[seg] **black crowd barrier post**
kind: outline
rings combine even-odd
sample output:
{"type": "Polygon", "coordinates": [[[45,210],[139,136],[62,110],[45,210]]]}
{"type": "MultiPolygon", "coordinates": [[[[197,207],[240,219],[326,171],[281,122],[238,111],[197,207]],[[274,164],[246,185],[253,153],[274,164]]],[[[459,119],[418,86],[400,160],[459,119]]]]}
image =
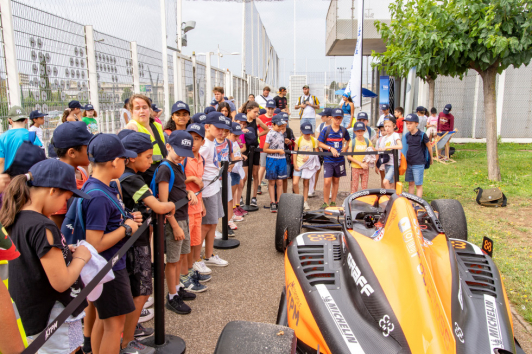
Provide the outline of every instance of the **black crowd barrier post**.
{"type": "Polygon", "coordinates": [[[238,247],[240,245],[240,241],[233,239],[228,239],[228,172],[229,162],[225,160],[222,164],[222,201],[224,212],[224,216],[222,219],[222,239],[214,239],[214,248],[219,249],[230,249],[238,247]]]}
{"type": "Polygon", "coordinates": [[[250,149],[250,152],[248,156],[248,168],[247,185],[246,198],[245,205],[241,206],[245,211],[252,212],[257,211],[260,209],[256,206],[252,206],[250,205],[251,197],[252,185],[253,163],[254,159],[255,147],[252,146],[250,149]]]}
{"type": "Polygon", "coordinates": [[[154,253],[154,308],[155,312],[154,327],[154,335],[142,341],[142,343],[156,349],[157,353],[163,354],[172,353],[180,354],[185,353],[186,347],[185,341],[181,338],[176,336],[165,334],[165,297],[164,282],[165,278],[164,273],[164,215],[160,215],[154,214],[153,217],[157,219],[154,225],[154,235],[153,239],[154,253]]]}
{"type": "Polygon", "coordinates": [[[395,183],[399,182],[399,162],[398,158],[399,154],[399,150],[395,149],[392,150],[393,154],[393,158],[394,172],[394,179],[395,183]]]}

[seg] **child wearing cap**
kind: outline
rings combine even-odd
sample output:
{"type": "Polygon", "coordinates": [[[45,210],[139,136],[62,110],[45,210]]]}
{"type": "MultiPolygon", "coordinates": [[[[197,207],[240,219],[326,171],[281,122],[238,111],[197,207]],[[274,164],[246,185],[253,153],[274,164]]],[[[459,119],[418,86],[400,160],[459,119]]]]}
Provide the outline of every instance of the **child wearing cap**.
{"type": "MultiPolygon", "coordinates": [[[[91,198],[77,189],[72,167],[56,159],[46,159],[32,166],[27,174],[16,176],[5,190],[4,203],[0,211],[0,222],[9,233],[16,248],[20,253],[19,257],[9,262],[9,291],[17,307],[26,334],[33,340],[72,302],[83,287],[80,275],[82,269],[91,257],[91,253],[85,246],[69,247],[59,228],[48,218],[55,212],[73,195],[83,198],[91,198]]],[[[82,319],[87,302],[83,301],[38,351],[44,353],[72,353],[83,343],[82,319]]]]}
{"type": "Polygon", "coordinates": [[[394,109],[394,115],[396,119],[396,131],[401,137],[403,133],[404,123],[404,110],[402,107],[398,107],[394,109]]]}
{"type": "MultiPolygon", "coordinates": [[[[151,211],[160,214],[175,214],[175,204],[170,202],[161,202],[156,199],[140,174],[149,168],[152,162],[153,147],[149,135],[136,132],[132,132],[121,140],[126,149],[136,153],[138,157],[129,159],[124,170],[124,174],[119,178],[119,184],[125,206],[130,210],[141,212],[144,220],[151,217],[151,211]]],[[[128,271],[131,291],[135,307],[134,311],[126,315],[122,345],[123,349],[127,348],[133,350],[139,346],[134,337],[152,335],[153,329],[145,328],[139,323],[139,319],[143,322],[150,320],[154,316],[152,310],[142,310],[153,290],[152,281],[150,235],[149,227],[135,242],[127,252],[126,259],[126,267],[128,271]]]]}
{"type": "MultiPolygon", "coordinates": [[[[318,141],[313,136],[312,125],[308,124],[301,124],[300,129],[302,134],[296,141],[294,147],[294,151],[318,151],[318,141]]],[[[311,156],[309,155],[305,155],[293,154],[293,161],[294,170],[293,175],[293,191],[295,194],[299,194],[299,181],[302,176],[302,166],[308,161],[311,156]]],[[[304,207],[305,210],[309,210],[310,208],[307,202],[310,182],[310,179],[303,179],[303,185],[304,207]]]]}
{"type": "MultiPolygon", "coordinates": [[[[288,113],[282,112],[278,115],[287,123],[284,127],[282,131],[284,138],[284,151],[293,150],[295,142],[295,136],[292,129],[288,126],[289,117],[288,113]]],[[[290,153],[285,154],[286,158],[287,168],[287,179],[283,179],[283,193],[288,193],[288,178],[292,178],[293,170],[292,157],[290,153]]]]}
{"type": "MultiPolygon", "coordinates": [[[[126,213],[118,190],[111,185],[111,180],[120,178],[124,172],[128,158],[134,158],[138,155],[132,151],[126,150],[117,135],[100,133],[93,136],[87,147],[87,152],[93,170],[92,174],[81,189],[93,198],[81,202],[82,215],[86,231],[86,239],[106,260],[110,260],[126,242],[126,238],[134,234],[142,220],[141,212],[126,213]]],[[[115,279],[104,284],[101,296],[93,302],[98,314],[92,331],[91,342],[93,353],[118,353],[120,349],[120,339],[127,314],[135,310],[126,263],[124,254],[112,267],[115,279]]]]}
{"type": "MultiPolygon", "coordinates": [[[[358,112],[356,122],[360,122],[364,124],[365,128],[364,137],[365,138],[373,142],[375,142],[377,138],[377,134],[376,134],[375,130],[368,125],[368,114],[365,112],[358,112]]],[[[352,141],[355,137],[353,128],[349,128],[348,131],[352,141]]]]}
{"type": "MultiPolygon", "coordinates": [[[[266,104],[266,113],[259,116],[258,118],[265,124],[267,128],[265,129],[260,126],[258,127],[259,131],[258,135],[260,140],[259,147],[264,150],[264,146],[266,139],[266,135],[271,129],[272,124],[271,122],[274,115],[275,107],[275,100],[267,100],[265,106],[266,104]]],[[[266,157],[267,155],[264,151],[260,153],[260,156],[259,181],[262,182],[263,179],[266,172],[266,157]]],[[[259,183],[257,194],[262,194],[261,186],[259,183]]]]}
{"type": "Polygon", "coordinates": [[[153,120],[158,123],[162,126],[162,122],[159,117],[162,113],[162,109],[158,108],[156,104],[152,104],[151,106],[152,110],[151,111],[151,115],[150,115],[153,120]]]}
{"type": "MultiPolygon", "coordinates": [[[[368,163],[364,162],[364,155],[351,155],[346,157],[351,163],[352,172],[351,193],[354,193],[358,191],[358,185],[360,180],[362,190],[367,189],[369,177],[369,167],[368,163]]],[[[353,127],[355,138],[350,141],[348,151],[355,152],[364,152],[368,148],[373,146],[372,142],[364,136],[366,129],[366,125],[358,120],[353,127]]]]}
{"type": "MultiPolygon", "coordinates": [[[[233,196],[233,214],[238,217],[242,217],[248,214],[247,212],[241,208],[239,202],[242,195],[243,184],[241,183],[242,175],[245,175],[242,166],[242,162],[238,161],[233,167],[230,173],[232,194],[233,196]]],[[[246,149],[245,143],[241,139],[243,136],[242,128],[240,124],[233,121],[231,130],[228,139],[232,144],[233,156],[233,160],[243,160],[246,158],[243,154],[246,149]]]]}
{"type": "Polygon", "coordinates": [[[87,126],[91,134],[97,134],[99,130],[98,128],[98,124],[95,118],[97,118],[97,113],[94,109],[93,105],[89,104],[88,104],[83,112],[82,116],[82,120],[87,126]]]}
{"type": "MultiPolygon", "coordinates": [[[[395,120],[390,118],[388,119],[384,119],[384,123],[385,135],[379,139],[375,151],[386,151],[392,149],[402,150],[402,145],[401,138],[398,133],[395,132],[396,127],[395,120]]],[[[381,174],[381,183],[383,188],[389,189],[393,188],[394,180],[394,169],[393,154],[388,154],[389,160],[378,167],[375,167],[377,173],[381,174]]],[[[398,161],[400,164],[400,153],[399,155],[398,161]]]]}
{"type": "Polygon", "coordinates": [[[170,118],[166,124],[164,131],[167,138],[174,130],[185,130],[190,121],[190,111],[189,106],[185,103],[181,101],[177,101],[177,102],[173,104],[170,118]]]}
{"type": "MultiPolygon", "coordinates": [[[[44,123],[45,122],[44,117],[48,115],[40,112],[37,110],[35,110],[31,112],[29,117],[31,121],[29,132],[34,131],[41,142],[43,141],[43,131],[41,127],[44,123]]],[[[44,145],[40,147],[44,150],[44,145]]]]}
{"type": "Polygon", "coordinates": [[[379,118],[377,125],[384,123],[384,119],[386,118],[393,117],[390,113],[390,108],[388,104],[381,104],[380,107],[382,114],[379,118]]]}
{"type": "Polygon", "coordinates": [[[284,146],[284,137],[282,132],[284,129],[287,122],[278,115],[273,118],[272,123],[272,129],[268,132],[264,146],[264,150],[267,154],[266,167],[266,178],[269,182],[270,206],[270,211],[273,213],[277,213],[279,200],[283,190],[283,180],[287,178],[287,167],[284,146]],[[277,195],[275,195],[275,185],[277,185],[277,195]]]}
{"type": "Polygon", "coordinates": [[[204,123],[204,122],[206,118],[206,114],[201,112],[193,115],[191,119],[191,123],[205,124],[204,123]]]}
{"type": "Polygon", "coordinates": [[[427,110],[426,108],[422,106],[418,106],[416,109],[416,115],[418,116],[419,122],[418,129],[422,131],[423,132],[425,132],[428,118],[426,114],[425,116],[425,112],[427,112],[427,110]]]}
{"type": "MultiPolygon", "coordinates": [[[[427,135],[418,128],[419,122],[419,117],[415,114],[410,114],[406,116],[405,121],[406,127],[408,131],[405,134],[406,141],[408,149],[406,154],[407,168],[405,175],[405,181],[409,183],[409,193],[412,194],[416,193],[419,198],[422,198],[423,192],[423,181],[425,166],[425,147],[430,152],[430,141],[427,135]]],[[[433,161],[431,153],[431,165],[433,161]]]]}
{"type": "Polygon", "coordinates": [[[215,112],[216,110],[213,106],[209,106],[204,109],[204,114],[209,114],[207,113],[215,112]]]}
{"type": "Polygon", "coordinates": [[[79,101],[73,100],[68,103],[68,108],[64,111],[62,119],[62,123],[66,122],[67,121],[81,121],[81,110],[85,108],[83,107],[79,101]]]}

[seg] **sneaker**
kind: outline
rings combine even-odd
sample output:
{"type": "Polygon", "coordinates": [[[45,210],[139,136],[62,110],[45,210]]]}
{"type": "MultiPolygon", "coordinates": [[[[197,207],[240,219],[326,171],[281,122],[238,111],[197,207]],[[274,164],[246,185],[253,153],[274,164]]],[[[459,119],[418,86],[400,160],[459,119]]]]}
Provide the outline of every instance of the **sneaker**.
{"type": "Polygon", "coordinates": [[[215,233],[215,239],[221,239],[223,236],[224,235],[220,232],[216,230],[215,233]]]}
{"type": "Polygon", "coordinates": [[[156,349],[145,345],[134,339],[134,340],[130,341],[126,347],[120,350],[120,354],[154,354],[156,353],[156,349]]]}
{"type": "Polygon", "coordinates": [[[271,213],[277,213],[278,209],[277,208],[277,204],[275,203],[270,203],[270,209],[271,213]]]}
{"type": "Polygon", "coordinates": [[[135,330],[134,335],[134,337],[145,337],[150,336],[154,333],[154,329],[152,328],[145,328],[142,324],[138,323],[135,330]]]}
{"type": "Polygon", "coordinates": [[[331,201],[329,206],[332,207],[336,207],[336,203],[333,201],[331,201]]]}
{"type": "Polygon", "coordinates": [[[232,220],[235,222],[240,222],[244,221],[244,217],[240,215],[240,216],[234,214],[232,220]]]}
{"type": "Polygon", "coordinates": [[[316,193],[314,192],[310,193],[308,193],[308,197],[311,198],[316,197],[316,193]]]}
{"type": "Polygon", "coordinates": [[[168,309],[178,314],[190,314],[191,312],[191,308],[187,305],[184,303],[183,299],[181,299],[179,295],[173,296],[175,297],[171,300],[169,299],[169,295],[167,295],[167,300],[165,306],[168,309]]]}
{"type": "Polygon", "coordinates": [[[201,274],[204,275],[208,275],[212,273],[212,270],[206,266],[204,262],[202,261],[198,261],[193,264],[193,270],[197,271],[201,274]]]}
{"type": "Polygon", "coordinates": [[[267,182],[263,180],[261,183],[262,186],[266,186],[269,184],[267,182]]]}
{"type": "Polygon", "coordinates": [[[143,323],[148,321],[154,318],[154,311],[151,309],[142,309],[140,317],[138,321],[138,323],[143,323]]]}
{"type": "Polygon", "coordinates": [[[321,210],[322,208],[322,210],[327,208],[328,207],[327,203],[324,202],[320,208],[321,210]]]}
{"type": "Polygon", "coordinates": [[[262,192],[261,185],[259,185],[257,190],[257,194],[260,195],[262,195],[262,192]]]}
{"type": "Polygon", "coordinates": [[[310,208],[308,204],[308,202],[304,202],[304,210],[310,210],[310,208]]]}
{"type": "Polygon", "coordinates": [[[248,215],[248,212],[245,210],[240,206],[238,206],[237,209],[239,209],[243,216],[248,215]]]}
{"type": "Polygon", "coordinates": [[[201,283],[205,283],[211,280],[213,276],[209,275],[203,275],[201,274],[197,271],[191,271],[193,272],[189,272],[189,275],[196,279],[201,283]]]}
{"type": "Polygon", "coordinates": [[[206,265],[209,265],[219,267],[224,267],[228,266],[228,262],[222,259],[217,255],[214,255],[209,258],[210,259],[205,259],[204,261],[206,265]]]}
{"type": "Polygon", "coordinates": [[[243,195],[242,197],[241,195],[240,202],[239,204],[241,205],[244,205],[243,195]]]}
{"type": "Polygon", "coordinates": [[[178,292],[178,296],[185,301],[191,301],[196,299],[196,294],[186,291],[184,287],[182,286],[181,286],[178,292]]]}
{"type": "Polygon", "coordinates": [[[250,205],[256,207],[257,207],[257,200],[254,196],[251,200],[250,205]]]}
{"type": "Polygon", "coordinates": [[[197,293],[203,292],[207,290],[207,286],[206,286],[202,284],[195,278],[187,275],[187,276],[181,278],[185,290],[190,292],[197,293]]]}
{"type": "Polygon", "coordinates": [[[228,221],[228,225],[231,230],[235,230],[239,228],[237,226],[234,222],[232,218],[231,220],[228,221]]]}
{"type": "Polygon", "coordinates": [[[143,308],[146,309],[154,305],[154,298],[151,296],[150,296],[144,305],[143,308]]]}
{"type": "Polygon", "coordinates": [[[228,237],[235,237],[235,233],[230,227],[228,230],[228,237]]]}

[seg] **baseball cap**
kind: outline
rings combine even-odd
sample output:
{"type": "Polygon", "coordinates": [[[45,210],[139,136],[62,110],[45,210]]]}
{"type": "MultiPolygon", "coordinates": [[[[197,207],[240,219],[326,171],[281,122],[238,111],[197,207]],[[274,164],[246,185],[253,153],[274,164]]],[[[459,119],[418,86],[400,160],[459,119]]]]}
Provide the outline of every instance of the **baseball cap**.
{"type": "Polygon", "coordinates": [[[8,118],[12,119],[13,121],[17,121],[25,119],[28,119],[28,117],[25,111],[19,106],[13,106],[8,112],[8,118]]]}
{"type": "Polygon", "coordinates": [[[176,154],[181,157],[189,157],[193,158],[194,156],[192,151],[193,141],[191,134],[186,131],[180,130],[176,130],[171,133],[167,142],[173,149],[176,154]]]}
{"type": "Polygon", "coordinates": [[[304,134],[313,134],[312,124],[305,123],[300,126],[301,133],[302,132],[304,134]]]}
{"type": "Polygon", "coordinates": [[[205,129],[203,124],[197,123],[192,123],[187,127],[186,131],[190,133],[194,132],[204,138],[205,138],[205,129]]]}
{"type": "Polygon", "coordinates": [[[278,114],[272,118],[272,124],[274,124],[278,126],[282,125],[287,124],[287,120],[283,117],[285,115],[281,114],[278,114]]]}
{"type": "Polygon", "coordinates": [[[228,101],[229,100],[228,97],[224,96],[224,101],[228,101]]]}
{"type": "Polygon", "coordinates": [[[196,113],[196,114],[192,116],[191,122],[196,123],[198,123],[203,124],[205,121],[207,117],[208,116],[204,113],[196,113]]]}
{"type": "Polygon", "coordinates": [[[275,101],[273,100],[268,100],[266,103],[266,108],[275,108],[276,106],[275,101]]]}
{"type": "Polygon", "coordinates": [[[129,134],[121,140],[123,145],[125,149],[135,152],[137,155],[142,153],[148,150],[153,149],[153,144],[148,134],[144,133],[134,132],[129,134]]]}
{"type": "Polygon", "coordinates": [[[325,116],[330,116],[331,114],[330,115],[331,111],[331,108],[325,108],[321,111],[323,112],[318,113],[318,115],[325,116]]]}
{"type": "Polygon", "coordinates": [[[38,110],[35,110],[31,112],[30,113],[29,117],[31,120],[42,117],[49,115],[44,113],[43,113],[38,110]]]}
{"type": "Polygon", "coordinates": [[[384,124],[382,120],[381,122],[377,124],[377,128],[384,127],[384,124]]]}
{"type": "Polygon", "coordinates": [[[303,88],[304,89],[305,88],[309,88],[309,86],[308,85],[304,85],[303,88]]]}
{"type": "Polygon", "coordinates": [[[383,121],[387,121],[388,120],[394,123],[395,125],[396,123],[396,118],[390,115],[386,116],[383,120],[383,121]]]}
{"type": "Polygon", "coordinates": [[[122,129],[117,135],[121,141],[123,139],[130,134],[135,132],[134,130],[126,129],[122,129]]]}
{"type": "Polygon", "coordinates": [[[180,110],[184,110],[190,113],[189,105],[181,101],[177,101],[177,102],[173,104],[171,114],[172,114],[180,110]]]}
{"type": "Polygon", "coordinates": [[[364,119],[364,120],[368,120],[368,116],[366,112],[359,112],[357,115],[357,120],[364,119]]]}
{"type": "Polygon", "coordinates": [[[413,114],[409,114],[405,117],[404,121],[415,122],[419,123],[419,119],[417,115],[418,114],[411,113],[413,114]]]}
{"type": "Polygon", "coordinates": [[[32,175],[31,185],[37,187],[59,188],[65,190],[71,191],[77,197],[87,199],[92,199],[89,195],[82,191],[78,190],[76,181],[74,168],[66,163],[56,159],[47,159],[37,163],[30,168],[29,171],[32,175]]]}
{"type": "Polygon", "coordinates": [[[214,107],[210,106],[208,108],[207,106],[204,110],[204,114],[207,114],[211,112],[215,112],[216,111],[214,107]]]}
{"type": "Polygon", "coordinates": [[[339,108],[335,108],[337,109],[332,109],[331,116],[334,117],[343,117],[344,115],[343,110],[339,108]]]}
{"type": "Polygon", "coordinates": [[[380,106],[381,110],[389,110],[389,108],[390,108],[388,104],[381,104],[380,106]]]}
{"type": "Polygon", "coordinates": [[[239,123],[233,122],[231,126],[231,133],[235,135],[241,135],[243,134],[241,126],[239,123]]]}
{"type": "Polygon", "coordinates": [[[16,150],[15,155],[11,164],[7,170],[4,173],[8,174],[12,178],[19,175],[25,174],[29,171],[31,167],[37,163],[46,159],[46,156],[44,150],[32,144],[22,143],[16,150]]]}
{"type": "Polygon", "coordinates": [[[230,118],[226,117],[225,124],[226,122],[226,127],[223,129],[230,130],[231,130],[232,122],[232,120],[230,118]]]}
{"type": "Polygon", "coordinates": [[[94,135],[88,144],[87,153],[91,162],[106,162],[111,161],[117,158],[133,158],[137,157],[137,153],[125,149],[124,146],[118,136],[113,134],[108,134],[101,133],[94,135]]]}
{"type": "Polygon", "coordinates": [[[234,120],[241,121],[247,121],[247,116],[243,113],[237,113],[235,116],[234,120]]]}
{"type": "Polygon", "coordinates": [[[77,146],[87,145],[93,136],[88,129],[87,125],[82,121],[77,121],[73,122],[67,121],[62,124],[56,127],[53,133],[53,143],[55,148],[69,148],[77,146]]]}
{"type": "Polygon", "coordinates": [[[84,108],[86,111],[90,110],[94,110],[94,106],[91,104],[87,104],[84,108]]]}
{"type": "Polygon", "coordinates": [[[279,89],[279,92],[288,90],[284,87],[282,85],[279,89]]]}
{"type": "Polygon", "coordinates": [[[266,109],[260,109],[259,111],[259,115],[267,114],[265,113],[267,112],[266,109]]]}
{"type": "Polygon", "coordinates": [[[81,105],[79,101],[75,100],[68,102],[68,108],[73,109],[77,108],[84,109],[84,106],[81,105]]]}
{"type": "Polygon", "coordinates": [[[210,104],[212,106],[216,106],[218,103],[219,102],[215,99],[213,99],[210,104]]]}
{"type": "Polygon", "coordinates": [[[277,108],[274,110],[274,114],[278,114],[282,112],[283,111],[279,108],[277,108]]]}
{"type": "Polygon", "coordinates": [[[205,121],[204,120],[205,124],[211,124],[218,128],[223,129],[228,129],[226,122],[226,118],[222,113],[218,112],[212,112],[207,114],[207,117],[205,121]]]}
{"type": "Polygon", "coordinates": [[[443,110],[443,112],[447,114],[448,113],[451,111],[452,107],[452,105],[450,104],[446,104],[443,110]]]}
{"type": "Polygon", "coordinates": [[[353,127],[353,131],[359,131],[364,130],[362,131],[366,130],[365,124],[361,122],[356,122],[353,127]]]}
{"type": "Polygon", "coordinates": [[[124,105],[127,105],[129,103],[130,99],[131,98],[128,98],[124,100],[124,105]]]}
{"type": "Polygon", "coordinates": [[[151,109],[152,107],[152,110],[156,112],[160,112],[162,110],[158,108],[156,104],[152,104],[151,109]]]}
{"type": "Polygon", "coordinates": [[[418,106],[416,109],[416,112],[424,112],[425,110],[426,109],[422,106],[418,106]]]}

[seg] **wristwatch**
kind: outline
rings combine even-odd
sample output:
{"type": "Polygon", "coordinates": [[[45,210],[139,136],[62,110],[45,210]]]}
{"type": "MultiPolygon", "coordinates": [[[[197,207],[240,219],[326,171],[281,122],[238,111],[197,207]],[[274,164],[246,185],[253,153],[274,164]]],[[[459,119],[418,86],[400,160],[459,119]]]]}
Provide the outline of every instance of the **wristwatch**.
{"type": "Polygon", "coordinates": [[[329,151],[331,151],[332,147],[330,145],[329,147],[329,151]]]}
{"type": "Polygon", "coordinates": [[[126,223],[122,223],[120,226],[125,228],[126,232],[125,233],[126,237],[131,237],[132,233],[132,228],[128,225],[126,223]]]}

